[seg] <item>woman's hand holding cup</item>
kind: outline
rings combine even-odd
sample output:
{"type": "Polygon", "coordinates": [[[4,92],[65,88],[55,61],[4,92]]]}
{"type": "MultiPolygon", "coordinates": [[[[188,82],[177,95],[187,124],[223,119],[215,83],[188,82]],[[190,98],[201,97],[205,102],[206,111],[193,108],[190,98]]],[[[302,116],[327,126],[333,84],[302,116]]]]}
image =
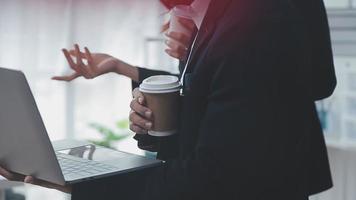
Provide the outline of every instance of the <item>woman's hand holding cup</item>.
{"type": "Polygon", "coordinates": [[[139,88],[136,88],[133,92],[133,99],[130,105],[131,109],[130,116],[130,129],[137,134],[148,134],[152,136],[163,137],[172,135],[177,132],[179,118],[180,86],[178,77],[169,75],[159,75],[157,76],[152,76],[142,81],[139,88]]]}
{"type": "Polygon", "coordinates": [[[133,100],[132,100],[130,105],[131,109],[129,117],[130,121],[130,130],[138,134],[147,134],[150,129],[151,131],[151,129],[153,125],[152,119],[153,115],[151,110],[150,109],[146,107],[145,97],[144,96],[139,90],[139,88],[135,88],[133,92],[133,100]]]}

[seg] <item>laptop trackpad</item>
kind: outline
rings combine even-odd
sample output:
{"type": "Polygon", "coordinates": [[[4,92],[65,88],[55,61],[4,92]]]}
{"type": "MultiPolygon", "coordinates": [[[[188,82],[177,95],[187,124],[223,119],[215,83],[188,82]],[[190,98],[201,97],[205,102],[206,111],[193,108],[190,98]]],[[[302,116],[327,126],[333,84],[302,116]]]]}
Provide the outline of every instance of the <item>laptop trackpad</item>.
{"type": "Polygon", "coordinates": [[[132,154],[130,154],[126,153],[117,151],[102,147],[93,145],[92,144],[88,144],[88,145],[77,147],[72,148],[63,150],[59,150],[58,152],[84,159],[97,161],[99,162],[108,163],[112,163],[112,161],[128,157],[132,154]]]}

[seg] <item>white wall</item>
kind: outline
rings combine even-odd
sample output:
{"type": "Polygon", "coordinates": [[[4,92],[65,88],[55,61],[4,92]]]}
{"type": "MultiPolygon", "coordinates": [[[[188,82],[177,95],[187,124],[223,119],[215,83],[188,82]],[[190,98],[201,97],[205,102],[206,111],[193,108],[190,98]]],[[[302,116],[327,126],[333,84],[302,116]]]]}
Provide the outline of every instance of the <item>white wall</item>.
{"type": "Polygon", "coordinates": [[[356,102],[356,92],[353,88],[356,83],[356,54],[356,0],[326,0],[325,3],[328,8],[331,27],[336,69],[338,77],[338,87],[332,98],[334,102],[331,106],[332,114],[329,119],[329,125],[326,134],[328,141],[328,150],[334,183],[334,187],[328,191],[310,198],[313,200],[356,200],[356,137],[356,133],[352,126],[347,126],[347,124],[356,123],[356,107],[352,105],[356,102]],[[348,101],[351,98],[355,99],[348,101]]]}

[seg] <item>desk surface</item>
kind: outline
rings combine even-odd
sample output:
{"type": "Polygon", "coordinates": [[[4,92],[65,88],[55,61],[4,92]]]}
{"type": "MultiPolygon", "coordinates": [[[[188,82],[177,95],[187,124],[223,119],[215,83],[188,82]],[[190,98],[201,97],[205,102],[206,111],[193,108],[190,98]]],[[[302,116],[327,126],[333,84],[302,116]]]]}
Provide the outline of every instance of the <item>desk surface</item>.
{"type": "Polygon", "coordinates": [[[0,175],[0,189],[7,189],[15,187],[22,186],[24,185],[24,183],[18,182],[11,182],[6,180],[2,177],[0,175]]]}
{"type": "Polygon", "coordinates": [[[49,199],[52,200],[66,200],[70,199],[70,195],[65,194],[61,192],[51,189],[44,188],[37,186],[32,185],[30,184],[26,184],[18,182],[10,182],[3,179],[5,178],[0,177],[0,200],[5,200],[4,194],[4,190],[12,188],[14,193],[20,194],[25,196],[27,200],[49,199]]]}
{"type": "Polygon", "coordinates": [[[346,151],[350,151],[355,152],[356,150],[356,142],[340,141],[342,140],[326,138],[326,143],[329,148],[332,148],[341,150],[346,151]]]}

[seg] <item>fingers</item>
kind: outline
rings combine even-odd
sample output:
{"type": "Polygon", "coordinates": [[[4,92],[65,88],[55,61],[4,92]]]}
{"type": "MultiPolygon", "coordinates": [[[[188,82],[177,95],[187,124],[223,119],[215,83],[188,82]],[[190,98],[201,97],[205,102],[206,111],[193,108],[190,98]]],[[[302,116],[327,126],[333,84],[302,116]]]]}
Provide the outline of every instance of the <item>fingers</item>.
{"type": "Polygon", "coordinates": [[[132,110],[129,117],[130,121],[130,130],[131,130],[136,133],[141,134],[147,134],[147,130],[151,130],[153,123],[150,121],[140,116],[140,115],[133,111],[132,110]]]}
{"type": "Polygon", "coordinates": [[[91,53],[87,47],[84,48],[85,52],[85,55],[88,61],[89,66],[92,66],[93,62],[93,59],[91,53]]]}
{"type": "Polygon", "coordinates": [[[81,76],[79,73],[73,73],[72,75],[66,76],[58,76],[52,77],[52,80],[63,81],[69,82],[81,76]]]}
{"type": "Polygon", "coordinates": [[[139,103],[138,99],[133,99],[131,102],[130,107],[133,111],[140,115],[145,117],[147,119],[151,119],[152,117],[152,111],[148,108],[144,106],[139,103]]]}
{"type": "Polygon", "coordinates": [[[7,179],[11,181],[22,181],[24,176],[16,173],[11,172],[1,167],[0,168],[0,175],[7,179]]]}
{"type": "Polygon", "coordinates": [[[77,66],[74,62],[67,49],[62,49],[62,51],[67,61],[71,68],[72,69],[77,72],[78,72],[80,71],[77,66]]]}
{"type": "Polygon", "coordinates": [[[144,96],[143,95],[139,90],[137,87],[133,92],[133,96],[134,98],[131,103],[130,106],[132,110],[129,117],[130,121],[130,130],[138,134],[147,134],[147,130],[149,130],[152,128],[153,124],[151,120],[152,120],[152,111],[148,108],[144,106],[145,102],[144,96]]]}
{"type": "Polygon", "coordinates": [[[75,54],[77,67],[80,71],[82,75],[86,78],[93,78],[89,69],[88,70],[88,66],[86,66],[83,62],[81,57],[81,53],[80,48],[78,44],[76,44],[74,45],[75,49],[75,54]]]}
{"type": "Polygon", "coordinates": [[[51,189],[55,189],[63,192],[70,193],[71,193],[71,187],[69,186],[62,186],[58,185],[45,181],[37,179],[31,176],[26,176],[23,181],[26,183],[36,185],[43,187],[49,188],[51,189]]]}
{"type": "Polygon", "coordinates": [[[165,23],[164,23],[161,28],[161,31],[159,32],[163,33],[165,32],[169,29],[170,25],[170,22],[169,21],[165,23]]]}
{"type": "Polygon", "coordinates": [[[169,32],[171,33],[166,33],[166,36],[171,39],[169,40],[167,40],[166,43],[169,48],[170,49],[166,49],[165,52],[172,57],[182,60],[186,59],[187,51],[188,53],[188,48],[190,45],[190,38],[187,36],[181,33],[173,32],[169,32]]]}
{"type": "Polygon", "coordinates": [[[54,188],[53,185],[47,182],[37,179],[33,178],[35,177],[30,176],[26,176],[24,179],[24,183],[26,183],[36,185],[45,187],[50,188],[54,188]]]}
{"type": "Polygon", "coordinates": [[[168,40],[164,43],[170,48],[165,50],[167,54],[169,54],[171,56],[180,60],[184,60],[186,57],[188,50],[188,48],[181,45],[181,44],[171,40],[168,40]]]}
{"type": "Polygon", "coordinates": [[[197,28],[193,20],[189,19],[182,18],[178,18],[178,22],[186,28],[193,33],[194,32],[198,29],[197,28]]]}
{"type": "Polygon", "coordinates": [[[140,92],[138,88],[135,88],[133,91],[133,100],[132,100],[130,105],[131,109],[142,116],[146,117],[147,119],[151,119],[152,117],[152,111],[148,108],[144,106],[145,104],[145,100],[144,95],[140,92]]]}
{"type": "Polygon", "coordinates": [[[177,52],[175,51],[169,50],[171,49],[166,49],[165,51],[168,55],[181,61],[184,61],[185,59],[185,57],[177,52]]]}
{"type": "Polygon", "coordinates": [[[180,43],[184,46],[188,47],[190,44],[191,37],[184,35],[186,34],[175,32],[170,32],[165,34],[168,38],[172,39],[180,43]]]}
{"type": "Polygon", "coordinates": [[[133,124],[133,122],[130,122],[130,126],[129,127],[131,131],[137,134],[142,134],[140,135],[148,134],[148,130],[146,130],[138,126],[133,124]]]}
{"type": "Polygon", "coordinates": [[[168,47],[172,50],[177,52],[181,54],[185,53],[188,49],[188,48],[184,46],[177,42],[170,40],[166,40],[165,42],[168,47]]]}
{"type": "Polygon", "coordinates": [[[4,177],[9,180],[13,179],[13,174],[1,167],[0,168],[0,175],[4,177]]]}
{"type": "Polygon", "coordinates": [[[31,176],[26,176],[24,180],[25,183],[34,184],[34,178],[31,176]]]}
{"type": "Polygon", "coordinates": [[[76,63],[77,65],[82,66],[83,64],[81,54],[80,49],[78,44],[75,44],[74,47],[75,47],[75,51],[76,63]]]}
{"type": "Polygon", "coordinates": [[[138,100],[140,104],[144,104],[145,101],[144,96],[139,90],[139,88],[135,88],[132,93],[133,94],[133,98],[138,100]]]}
{"type": "Polygon", "coordinates": [[[78,44],[74,44],[74,49],[69,51],[63,48],[63,52],[70,66],[77,74],[73,74],[69,76],[57,76],[52,78],[53,80],[66,81],[71,81],[76,78],[80,76],[82,76],[87,79],[91,79],[99,75],[97,71],[98,71],[97,67],[94,63],[94,59],[91,53],[87,47],[84,48],[84,54],[83,51],[82,53],[78,44]],[[86,59],[88,61],[87,64],[83,62],[83,59],[86,59]],[[76,62],[74,62],[72,56],[75,57],[76,62]]]}
{"type": "Polygon", "coordinates": [[[74,50],[67,51],[69,50],[65,49],[62,49],[63,53],[65,56],[70,66],[74,71],[79,72],[83,71],[83,64],[84,66],[82,59],[88,59],[86,55],[86,54],[81,52],[78,44],[75,44],[74,46],[74,50]],[[73,56],[76,58],[76,62],[74,62],[71,56],[73,56]]]}
{"type": "MultiPolygon", "coordinates": [[[[72,49],[68,51],[70,55],[75,57],[76,55],[77,54],[75,49],[72,49]]],[[[80,55],[82,59],[87,59],[86,55],[84,54],[86,53],[80,52],[80,55]]]]}
{"type": "Polygon", "coordinates": [[[30,176],[26,176],[15,173],[12,173],[1,167],[0,168],[0,175],[11,181],[19,181],[27,183],[41,186],[45,187],[59,190],[65,192],[69,193],[71,192],[71,188],[69,187],[61,186],[44,181],[33,178],[35,177],[30,176]]]}

